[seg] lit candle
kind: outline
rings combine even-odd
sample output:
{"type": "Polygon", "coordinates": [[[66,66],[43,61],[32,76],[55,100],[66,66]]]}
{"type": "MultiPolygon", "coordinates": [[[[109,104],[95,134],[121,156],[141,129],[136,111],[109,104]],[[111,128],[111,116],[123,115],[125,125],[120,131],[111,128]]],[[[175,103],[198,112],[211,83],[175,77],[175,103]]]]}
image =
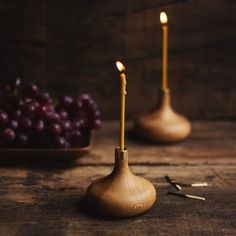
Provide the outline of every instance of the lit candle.
{"type": "Polygon", "coordinates": [[[121,87],[120,94],[121,98],[120,111],[120,149],[123,150],[124,150],[124,146],[125,130],[125,104],[126,86],[126,77],[124,71],[125,73],[125,67],[121,62],[117,61],[116,64],[116,65],[118,69],[121,73],[120,75],[121,83],[121,87]]]}
{"type": "Polygon", "coordinates": [[[165,12],[161,12],[160,17],[160,21],[162,24],[163,35],[162,50],[163,50],[162,55],[162,89],[165,90],[168,88],[167,82],[168,76],[168,27],[167,23],[168,21],[167,14],[165,12]]]}

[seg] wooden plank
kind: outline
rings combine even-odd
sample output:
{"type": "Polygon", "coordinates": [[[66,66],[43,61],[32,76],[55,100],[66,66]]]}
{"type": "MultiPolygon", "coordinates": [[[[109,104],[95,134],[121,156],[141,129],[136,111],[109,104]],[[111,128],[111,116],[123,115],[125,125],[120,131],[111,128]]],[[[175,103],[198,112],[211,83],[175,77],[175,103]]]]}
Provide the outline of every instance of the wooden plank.
{"type": "Polygon", "coordinates": [[[153,182],[158,192],[158,200],[152,209],[143,215],[129,219],[118,220],[96,214],[91,209],[87,208],[86,202],[84,198],[87,186],[94,179],[107,174],[111,171],[111,167],[94,166],[86,167],[76,167],[69,169],[58,169],[46,170],[38,169],[0,168],[0,219],[1,235],[5,236],[20,235],[125,235],[191,235],[195,236],[204,235],[233,235],[236,227],[235,208],[235,203],[236,193],[233,187],[235,178],[236,169],[236,165],[218,166],[208,166],[201,165],[197,166],[132,166],[133,172],[147,178],[153,182]],[[166,192],[174,189],[165,181],[164,175],[168,174],[177,180],[186,182],[193,181],[208,181],[209,187],[185,189],[190,193],[206,197],[205,202],[191,200],[168,195],[167,196],[166,192]]]}
{"type": "Polygon", "coordinates": [[[213,3],[209,0],[190,1],[186,0],[158,0],[119,2],[113,0],[87,1],[71,1],[66,4],[63,2],[42,0],[37,2],[17,0],[8,1],[0,0],[1,32],[3,36],[0,40],[0,75],[3,82],[16,75],[24,77],[26,81],[35,81],[56,95],[67,93],[75,93],[83,90],[92,94],[100,105],[104,118],[112,120],[119,111],[119,85],[114,62],[118,59],[125,61],[127,69],[128,86],[127,107],[127,117],[131,118],[153,108],[157,98],[157,94],[161,81],[161,28],[159,20],[159,14],[161,10],[167,10],[169,18],[169,64],[170,84],[174,105],[176,109],[194,119],[235,119],[236,113],[234,106],[236,102],[236,96],[234,90],[236,72],[234,68],[235,49],[234,44],[236,37],[234,26],[236,5],[234,1],[224,0],[217,0],[213,3]],[[66,80],[68,86],[63,86],[66,80]]]}
{"type": "MultiPolygon", "coordinates": [[[[189,138],[182,142],[171,145],[158,145],[140,142],[132,136],[128,134],[127,135],[126,143],[129,151],[129,160],[131,164],[166,165],[179,165],[220,164],[236,164],[236,127],[235,122],[193,122],[193,131],[189,138]]],[[[90,165],[113,164],[114,160],[114,148],[118,145],[119,139],[119,122],[106,122],[100,131],[95,132],[94,143],[95,144],[91,154],[83,158],[76,163],[79,165],[90,165]]],[[[127,126],[127,130],[131,130],[132,124],[128,122],[127,126]]]]}

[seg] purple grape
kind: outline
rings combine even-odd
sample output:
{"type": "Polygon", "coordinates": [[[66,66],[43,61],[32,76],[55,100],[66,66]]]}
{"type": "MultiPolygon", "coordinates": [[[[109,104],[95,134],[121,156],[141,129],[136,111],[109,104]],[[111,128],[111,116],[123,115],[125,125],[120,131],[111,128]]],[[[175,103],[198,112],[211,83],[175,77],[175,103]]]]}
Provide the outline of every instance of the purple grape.
{"type": "Polygon", "coordinates": [[[33,102],[28,103],[24,104],[24,106],[22,108],[23,114],[27,116],[30,116],[34,115],[34,114],[36,110],[35,106],[31,103],[33,102]]]}
{"type": "Polygon", "coordinates": [[[78,130],[82,127],[81,122],[81,120],[77,119],[78,120],[74,120],[73,123],[73,128],[78,130]]]}
{"type": "Polygon", "coordinates": [[[66,120],[62,122],[62,127],[64,131],[70,131],[72,129],[72,125],[70,120],[66,120]]]}
{"type": "Polygon", "coordinates": [[[90,95],[85,93],[85,94],[80,95],[79,98],[82,103],[87,103],[91,101],[91,96],[90,95]]]}
{"type": "Polygon", "coordinates": [[[14,118],[19,119],[21,117],[22,113],[20,110],[16,110],[15,112],[14,110],[13,117],[14,118]]]}
{"type": "Polygon", "coordinates": [[[18,127],[19,125],[17,120],[13,119],[14,120],[10,120],[8,123],[9,128],[13,129],[14,130],[18,129],[18,127]]]}
{"type": "Polygon", "coordinates": [[[60,100],[61,103],[63,107],[68,108],[69,108],[73,105],[74,101],[74,99],[70,96],[63,96],[60,100]]]}
{"type": "Polygon", "coordinates": [[[65,148],[67,149],[71,148],[71,144],[67,141],[65,144],[65,148]]]}
{"type": "Polygon", "coordinates": [[[42,120],[38,120],[35,124],[35,129],[38,133],[42,133],[44,131],[45,127],[44,121],[42,120]]]}
{"type": "Polygon", "coordinates": [[[5,125],[8,121],[8,115],[5,111],[1,110],[0,111],[0,124],[5,125]]]}
{"type": "Polygon", "coordinates": [[[79,100],[81,99],[76,99],[74,102],[74,106],[75,110],[80,111],[82,109],[83,105],[81,101],[79,100]]]}
{"type": "Polygon", "coordinates": [[[46,103],[50,100],[50,96],[49,93],[45,92],[40,92],[42,93],[39,93],[37,97],[40,103],[46,103]]]}
{"type": "Polygon", "coordinates": [[[32,83],[30,83],[26,88],[26,94],[32,96],[36,96],[38,93],[38,86],[36,84],[32,83]]]}
{"type": "Polygon", "coordinates": [[[25,147],[28,143],[28,136],[24,134],[18,134],[17,137],[17,144],[21,147],[25,147]]]}
{"type": "Polygon", "coordinates": [[[76,142],[81,135],[81,132],[77,130],[74,130],[66,133],[66,138],[72,143],[76,142]]]}
{"type": "Polygon", "coordinates": [[[21,98],[18,102],[18,107],[20,108],[24,106],[25,103],[21,98]]]}
{"type": "Polygon", "coordinates": [[[56,142],[56,146],[60,148],[65,148],[67,144],[67,142],[65,138],[61,136],[59,136],[58,138],[57,136],[56,142]]]}
{"type": "Polygon", "coordinates": [[[12,129],[6,128],[3,132],[3,136],[4,140],[8,142],[12,142],[15,138],[16,134],[15,133],[12,129]]]}
{"type": "Polygon", "coordinates": [[[37,112],[39,116],[43,118],[47,117],[48,113],[46,106],[41,106],[39,107],[37,112]]]}
{"type": "Polygon", "coordinates": [[[60,124],[54,123],[50,125],[49,129],[51,134],[55,136],[58,136],[61,132],[61,126],[59,125],[60,124]]]}
{"type": "Polygon", "coordinates": [[[14,83],[14,87],[18,92],[21,88],[22,84],[22,82],[20,78],[16,78],[16,79],[14,83]]]}
{"type": "Polygon", "coordinates": [[[20,119],[20,127],[26,130],[30,129],[32,126],[32,122],[29,118],[23,117],[20,119]]]}
{"type": "Polygon", "coordinates": [[[32,102],[32,98],[26,97],[23,99],[24,104],[27,103],[31,103],[32,102]]]}
{"type": "Polygon", "coordinates": [[[99,110],[95,110],[92,115],[95,119],[98,118],[100,118],[101,115],[99,110]]]}
{"type": "Polygon", "coordinates": [[[101,120],[100,119],[96,119],[93,124],[93,127],[91,128],[98,129],[101,127],[101,120]]]}
{"type": "Polygon", "coordinates": [[[68,118],[68,114],[67,111],[63,110],[60,110],[58,113],[62,121],[63,120],[64,120],[68,118]]]}
{"type": "Polygon", "coordinates": [[[59,123],[60,121],[60,115],[59,114],[54,112],[48,111],[46,115],[46,118],[50,121],[56,122],[59,123]]]}

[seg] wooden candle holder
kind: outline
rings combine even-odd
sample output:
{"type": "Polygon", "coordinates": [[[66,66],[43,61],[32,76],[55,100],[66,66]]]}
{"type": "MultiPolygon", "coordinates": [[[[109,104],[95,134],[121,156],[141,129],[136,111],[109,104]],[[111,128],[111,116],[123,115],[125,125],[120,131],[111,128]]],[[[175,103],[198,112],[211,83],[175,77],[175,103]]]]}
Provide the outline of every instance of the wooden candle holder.
{"type": "Polygon", "coordinates": [[[161,89],[160,92],[160,96],[159,103],[156,110],[147,115],[143,116],[135,121],[134,127],[135,133],[139,136],[154,142],[170,143],[180,141],[186,138],[190,134],[191,130],[191,125],[189,121],[184,117],[176,113],[171,106],[170,99],[170,93],[168,89],[165,90],[161,89]]]}
{"type": "Polygon", "coordinates": [[[156,192],[154,186],[147,180],[141,177],[135,176],[130,170],[128,164],[128,150],[123,151],[116,147],[115,152],[115,165],[113,170],[111,174],[92,183],[89,187],[87,191],[87,195],[89,203],[93,208],[104,214],[117,217],[128,217],[141,214],[146,211],[154,204],[156,197],[156,192]]]}

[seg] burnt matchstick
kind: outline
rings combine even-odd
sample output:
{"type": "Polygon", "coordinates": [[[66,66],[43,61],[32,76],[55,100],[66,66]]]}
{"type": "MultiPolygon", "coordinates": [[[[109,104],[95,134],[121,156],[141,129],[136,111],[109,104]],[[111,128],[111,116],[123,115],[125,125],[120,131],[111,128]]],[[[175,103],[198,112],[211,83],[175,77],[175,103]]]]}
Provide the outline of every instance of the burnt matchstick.
{"type": "Polygon", "coordinates": [[[204,182],[200,183],[201,182],[197,183],[188,184],[184,183],[176,182],[175,183],[183,187],[201,187],[208,186],[208,183],[204,182]]]}
{"type": "Polygon", "coordinates": [[[177,196],[191,199],[205,201],[205,198],[203,197],[193,195],[187,194],[176,192],[174,192],[168,191],[168,194],[177,196]]]}
{"type": "Polygon", "coordinates": [[[173,185],[177,190],[181,190],[182,188],[180,185],[173,180],[167,175],[165,177],[167,181],[173,185]]]}

